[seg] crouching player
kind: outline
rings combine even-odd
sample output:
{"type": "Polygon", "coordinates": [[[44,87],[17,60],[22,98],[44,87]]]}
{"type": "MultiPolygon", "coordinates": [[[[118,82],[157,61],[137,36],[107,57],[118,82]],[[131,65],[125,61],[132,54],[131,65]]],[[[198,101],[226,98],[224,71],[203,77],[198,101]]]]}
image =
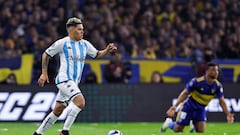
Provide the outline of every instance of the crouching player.
{"type": "Polygon", "coordinates": [[[166,114],[170,117],[174,117],[175,112],[177,107],[181,102],[181,106],[176,119],[176,122],[173,122],[171,118],[167,118],[163,124],[161,128],[161,132],[165,132],[167,128],[169,128],[176,132],[182,132],[185,126],[189,125],[189,124],[192,119],[196,132],[203,132],[205,131],[206,119],[206,113],[205,108],[208,104],[214,97],[215,96],[219,99],[219,103],[223,110],[226,115],[227,120],[229,123],[233,123],[234,119],[234,114],[230,113],[227,107],[224,99],[223,88],[222,84],[217,80],[218,74],[219,74],[218,65],[215,63],[211,62],[206,65],[206,72],[204,76],[198,78],[194,78],[187,84],[185,88],[180,94],[177,99],[177,102],[167,110],[166,114]]]}

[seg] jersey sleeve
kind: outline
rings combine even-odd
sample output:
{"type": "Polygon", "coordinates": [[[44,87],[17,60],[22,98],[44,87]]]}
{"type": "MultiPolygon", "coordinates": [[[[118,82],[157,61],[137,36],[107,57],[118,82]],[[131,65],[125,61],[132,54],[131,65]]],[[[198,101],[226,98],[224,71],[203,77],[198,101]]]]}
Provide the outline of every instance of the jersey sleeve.
{"type": "Polygon", "coordinates": [[[185,90],[186,88],[188,92],[189,92],[193,91],[196,83],[196,78],[194,78],[190,80],[186,85],[185,90]]]}
{"type": "Polygon", "coordinates": [[[220,84],[219,83],[218,88],[216,92],[216,96],[219,98],[224,97],[223,88],[222,84],[220,84]]]}
{"type": "Polygon", "coordinates": [[[87,54],[93,58],[95,58],[97,56],[98,50],[89,42],[85,40],[85,42],[87,46],[87,54]]]}
{"type": "Polygon", "coordinates": [[[57,40],[59,41],[54,42],[50,47],[45,50],[45,53],[49,54],[48,55],[52,57],[58,53],[60,53],[62,51],[62,47],[61,40],[57,40]]]}

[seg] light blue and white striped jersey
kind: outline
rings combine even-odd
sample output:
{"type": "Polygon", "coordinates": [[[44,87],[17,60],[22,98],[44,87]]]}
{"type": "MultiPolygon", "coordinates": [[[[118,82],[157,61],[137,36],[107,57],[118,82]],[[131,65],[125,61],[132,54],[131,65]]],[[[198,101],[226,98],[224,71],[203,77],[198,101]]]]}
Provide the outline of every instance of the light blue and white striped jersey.
{"type": "Polygon", "coordinates": [[[45,52],[52,57],[57,54],[59,54],[60,58],[60,67],[57,75],[55,81],[56,84],[63,82],[63,81],[72,80],[78,84],[80,82],[84,66],[86,55],[88,55],[94,58],[97,56],[98,51],[91,43],[86,40],[83,39],[77,42],[72,40],[68,37],[68,36],[58,40],[51,45],[45,52]]]}

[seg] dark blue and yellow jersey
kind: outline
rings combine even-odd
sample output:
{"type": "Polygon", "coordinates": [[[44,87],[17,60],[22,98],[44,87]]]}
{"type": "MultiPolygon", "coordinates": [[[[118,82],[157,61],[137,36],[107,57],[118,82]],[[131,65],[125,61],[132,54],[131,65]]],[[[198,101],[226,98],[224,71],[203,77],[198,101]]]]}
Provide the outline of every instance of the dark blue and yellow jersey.
{"type": "Polygon", "coordinates": [[[216,97],[220,98],[224,96],[223,91],[223,87],[221,83],[217,80],[215,80],[212,84],[208,84],[206,80],[206,76],[204,76],[197,78],[193,78],[188,84],[187,82],[186,88],[190,95],[187,101],[189,105],[196,109],[199,108],[199,109],[204,108],[206,107],[211,100],[212,99],[216,96],[216,97]]]}

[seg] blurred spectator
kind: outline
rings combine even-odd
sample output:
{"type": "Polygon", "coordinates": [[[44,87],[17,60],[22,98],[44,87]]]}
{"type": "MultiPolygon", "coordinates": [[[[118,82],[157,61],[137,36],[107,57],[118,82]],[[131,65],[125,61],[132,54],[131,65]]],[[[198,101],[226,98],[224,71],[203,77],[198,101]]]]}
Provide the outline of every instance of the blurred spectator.
{"type": "Polygon", "coordinates": [[[215,57],[215,53],[213,51],[210,47],[205,47],[204,50],[204,61],[205,63],[212,62],[215,57]]]}
{"type": "Polygon", "coordinates": [[[117,50],[112,56],[112,58],[108,64],[106,65],[105,66],[103,75],[105,79],[108,83],[128,83],[128,80],[132,77],[131,64],[130,62],[126,62],[122,61],[122,55],[121,51],[117,50]]]}
{"type": "Polygon", "coordinates": [[[154,71],[151,76],[150,83],[155,84],[157,84],[164,83],[163,76],[159,71],[154,71]]]}
{"type": "MultiPolygon", "coordinates": [[[[75,16],[81,18],[85,23],[85,39],[94,39],[97,50],[105,47],[105,43],[116,41],[119,46],[123,47],[122,54],[124,58],[157,59],[168,59],[183,58],[192,59],[192,56],[198,63],[200,58],[205,52],[204,48],[209,47],[214,54],[214,58],[222,58],[226,59],[231,58],[240,58],[240,2],[236,0],[228,0],[224,1],[214,0],[209,1],[203,0],[194,1],[194,0],[136,0],[132,1],[126,0],[116,1],[118,0],[105,0],[101,1],[97,0],[47,0],[42,1],[38,0],[0,0],[0,58],[8,58],[18,56],[25,53],[34,53],[37,60],[41,59],[41,56],[37,54],[51,42],[64,36],[66,32],[63,26],[66,22],[66,18],[75,16]],[[39,48],[39,44],[43,45],[39,48]]],[[[39,70],[38,66],[34,66],[35,71],[39,70]]]]}
{"type": "MultiPolygon", "coordinates": [[[[186,45],[182,46],[187,38],[195,39],[196,34],[201,35],[197,44],[212,41],[211,47],[216,54],[217,58],[240,58],[238,45],[239,43],[239,38],[240,10],[240,6],[239,2],[235,0],[231,1],[220,1],[216,0],[212,1],[183,1],[185,0],[177,1],[173,0],[169,1],[159,1],[155,0],[149,1],[138,0],[132,1],[125,0],[117,1],[113,0],[105,1],[99,1],[95,0],[87,1],[72,0],[68,1],[60,0],[51,0],[42,2],[38,0],[32,0],[24,1],[15,0],[11,1],[0,1],[1,8],[0,29],[0,40],[5,41],[10,38],[15,44],[14,50],[19,56],[23,53],[32,53],[36,51],[36,44],[40,39],[52,41],[65,35],[66,31],[61,24],[65,24],[65,19],[70,16],[77,16],[87,23],[86,28],[85,39],[93,38],[98,49],[104,48],[105,42],[117,41],[118,44],[124,47],[124,57],[152,59],[167,58],[173,59],[179,57],[187,57],[189,56],[180,54],[179,50],[183,49],[187,51],[186,45]],[[21,41],[21,45],[18,45],[18,39],[24,37],[25,41],[21,41]],[[22,52],[19,48],[23,48],[22,52]],[[95,31],[97,27],[99,30],[95,31]]],[[[196,46],[189,49],[191,50],[198,47],[196,46]]],[[[202,46],[206,47],[209,45],[205,44],[202,46]]]]}
{"type": "Polygon", "coordinates": [[[203,48],[196,48],[191,57],[190,60],[192,64],[194,71],[194,75],[197,76],[201,76],[205,74],[205,69],[206,65],[208,62],[212,62],[215,58],[215,52],[209,47],[204,47],[206,48],[201,49],[203,48]]]}
{"type": "MultiPolygon", "coordinates": [[[[206,64],[213,61],[215,57],[215,53],[213,51],[210,47],[205,47],[203,51],[204,51],[203,54],[203,62],[198,64],[198,68],[197,66],[198,70],[197,68],[198,72],[197,75],[200,76],[204,75],[205,73],[206,64]]],[[[220,78],[220,75],[219,76],[220,78]]]]}
{"type": "Polygon", "coordinates": [[[15,74],[11,73],[12,74],[9,74],[5,81],[1,82],[1,84],[17,84],[16,78],[15,74]]]}
{"type": "Polygon", "coordinates": [[[11,58],[18,56],[22,55],[21,54],[21,50],[16,48],[16,44],[15,44],[14,40],[10,39],[7,39],[5,42],[5,47],[4,58],[8,58],[6,59],[11,58]]]}
{"type": "Polygon", "coordinates": [[[97,78],[96,74],[92,71],[91,71],[87,73],[85,77],[84,83],[91,84],[96,84],[97,82],[97,78]]]}

